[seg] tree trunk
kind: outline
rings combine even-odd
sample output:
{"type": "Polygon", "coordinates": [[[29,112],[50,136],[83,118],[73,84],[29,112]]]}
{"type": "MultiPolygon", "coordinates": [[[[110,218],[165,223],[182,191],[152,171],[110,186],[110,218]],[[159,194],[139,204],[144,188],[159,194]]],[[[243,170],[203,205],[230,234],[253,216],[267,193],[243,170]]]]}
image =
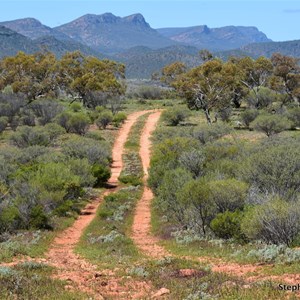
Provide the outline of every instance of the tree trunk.
{"type": "Polygon", "coordinates": [[[204,109],[204,111],[206,118],[208,124],[211,125],[212,123],[211,117],[208,109],[204,109]]]}

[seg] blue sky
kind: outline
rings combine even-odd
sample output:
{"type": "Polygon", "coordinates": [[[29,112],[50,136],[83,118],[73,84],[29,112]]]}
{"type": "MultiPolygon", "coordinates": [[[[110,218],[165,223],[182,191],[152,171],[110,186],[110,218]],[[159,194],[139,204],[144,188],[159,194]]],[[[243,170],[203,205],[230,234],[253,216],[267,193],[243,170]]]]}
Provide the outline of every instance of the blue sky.
{"type": "Polygon", "coordinates": [[[119,16],[124,16],[139,12],[143,14],[147,21],[153,28],[168,27],[182,27],[207,24],[210,27],[217,27],[229,25],[255,26],[273,40],[278,41],[300,39],[300,0],[289,0],[285,1],[281,0],[233,0],[229,1],[225,0],[190,0],[184,1],[180,0],[154,0],[150,1],[136,0],[129,1],[125,0],[112,0],[108,1],[98,0],[33,0],[29,1],[23,0],[0,0],[0,21],[3,21],[27,17],[33,17],[38,19],[43,23],[51,27],[57,26],[63,24],[88,13],[99,14],[110,12],[119,16]]]}

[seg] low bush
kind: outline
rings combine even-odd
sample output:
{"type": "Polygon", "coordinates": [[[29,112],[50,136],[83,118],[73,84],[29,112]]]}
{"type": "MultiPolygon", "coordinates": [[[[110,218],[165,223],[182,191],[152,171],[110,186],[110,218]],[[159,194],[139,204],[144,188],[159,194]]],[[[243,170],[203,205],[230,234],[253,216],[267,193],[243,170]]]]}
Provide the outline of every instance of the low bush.
{"type": "Polygon", "coordinates": [[[105,129],[113,120],[113,116],[111,112],[109,111],[104,111],[100,113],[98,118],[96,120],[96,124],[99,128],[100,129],[105,129]]]}
{"type": "Polygon", "coordinates": [[[229,125],[220,123],[215,123],[217,124],[207,125],[203,125],[199,128],[194,129],[193,134],[194,138],[196,138],[201,144],[205,144],[209,142],[211,142],[220,138],[228,134],[232,131],[232,129],[229,125]]]}
{"type": "Polygon", "coordinates": [[[75,113],[77,114],[72,114],[67,123],[67,131],[71,133],[78,133],[76,134],[84,135],[87,131],[89,127],[90,123],[90,119],[83,113],[75,113]]]}
{"type": "Polygon", "coordinates": [[[68,132],[72,133],[76,133],[82,135],[86,133],[88,129],[90,124],[90,120],[88,116],[82,112],[78,112],[76,113],[68,111],[63,112],[57,116],[56,120],[58,124],[64,128],[68,132]]]}
{"type": "Polygon", "coordinates": [[[250,239],[256,239],[261,240],[267,243],[291,245],[296,238],[298,237],[300,229],[300,215],[299,202],[289,203],[277,197],[269,199],[265,204],[255,206],[247,211],[241,224],[242,232],[250,239]]]}
{"type": "Polygon", "coordinates": [[[242,122],[243,122],[246,127],[249,127],[251,122],[253,122],[259,114],[259,113],[257,109],[247,109],[241,113],[240,116],[242,122]]]}
{"type": "Polygon", "coordinates": [[[184,108],[173,108],[167,110],[162,113],[162,118],[168,125],[172,126],[176,126],[185,121],[190,114],[190,112],[188,109],[184,108]]]}
{"type": "Polygon", "coordinates": [[[300,127],[300,107],[299,107],[289,110],[287,115],[288,119],[292,122],[292,126],[293,128],[300,127]]]}
{"type": "Polygon", "coordinates": [[[133,94],[135,98],[136,97],[142,99],[147,99],[145,100],[151,99],[149,100],[161,99],[164,97],[163,92],[163,91],[161,88],[152,86],[139,86],[133,94]]]}
{"type": "Polygon", "coordinates": [[[29,107],[36,117],[38,118],[39,124],[44,125],[53,121],[56,116],[63,111],[64,107],[59,103],[54,100],[50,100],[45,99],[32,102],[29,106],[29,107]]]}
{"type": "Polygon", "coordinates": [[[298,249],[293,249],[289,248],[285,245],[265,245],[263,248],[255,250],[251,250],[247,255],[247,257],[252,258],[254,258],[259,261],[265,263],[278,263],[282,264],[299,263],[300,261],[300,250],[298,249]]]}
{"type": "Polygon", "coordinates": [[[122,124],[124,123],[127,118],[127,115],[124,113],[118,112],[120,113],[115,114],[113,117],[112,121],[114,125],[114,126],[118,127],[122,124]]]}
{"type": "Polygon", "coordinates": [[[6,117],[0,117],[0,133],[2,133],[6,128],[8,124],[8,118],[6,117]]]}
{"type": "Polygon", "coordinates": [[[269,137],[275,134],[277,134],[287,129],[291,128],[292,124],[291,123],[286,117],[278,115],[259,115],[250,125],[250,127],[255,129],[256,130],[264,133],[269,137]]]}
{"type": "Polygon", "coordinates": [[[217,216],[211,221],[210,226],[216,236],[223,239],[230,239],[232,238],[236,240],[241,241],[246,239],[245,235],[242,233],[241,229],[241,225],[242,213],[239,211],[229,212],[231,211],[225,211],[225,212],[217,214],[217,216]]]}
{"type": "Polygon", "coordinates": [[[96,179],[96,184],[97,186],[101,186],[110,178],[111,174],[110,168],[107,168],[109,167],[98,164],[94,164],[92,168],[92,171],[93,175],[96,179]]]}
{"type": "Polygon", "coordinates": [[[140,177],[133,175],[123,175],[118,178],[120,182],[124,183],[125,184],[129,184],[133,186],[138,186],[143,184],[143,182],[140,177]]]}
{"type": "Polygon", "coordinates": [[[49,133],[42,127],[38,127],[22,126],[17,129],[17,131],[10,136],[10,140],[12,144],[21,148],[24,148],[30,146],[36,145],[43,146],[47,146],[50,144],[51,140],[49,133]]]}
{"type": "Polygon", "coordinates": [[[62,146],[62,153],[69,157],[81,159],[87,159],[91,165],[98,163],[102,165],[108,166],[110,158],[110,152],[109,145],[104,141],[98,141],[85,137],[75,136],[62,143],[61,148],[62,146]]]}

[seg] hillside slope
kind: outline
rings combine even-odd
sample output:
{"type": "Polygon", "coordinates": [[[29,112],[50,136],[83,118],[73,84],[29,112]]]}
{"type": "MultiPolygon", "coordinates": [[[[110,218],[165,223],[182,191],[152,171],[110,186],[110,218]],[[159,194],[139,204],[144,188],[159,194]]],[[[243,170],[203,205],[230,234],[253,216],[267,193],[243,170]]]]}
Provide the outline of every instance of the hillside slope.
{"type": "Polygon", "coordinates": [[[154,49],[164,47],[178,43],[160,35],[156,30],[152,29],[141,14],[136,14],[122,18],[109,13],[99,15],[87,14],[71,22],[55,28],[58,31],[79,42],[87,45],[99,51],[110,53],[120,52],[136,46],[145,46],[154,49]]]}
{"type": "Polygon", "coordinates": [[[208,49],[212,51],[217,51],[233,49],[252,43],[259,42],[257,43],[271,41],[265,34],[259,31],[256,27],[236,26],[229,26],[217,28],[210,28],[205,25],[200,26],[196,26],[184,28],[165,28],[157,29],[158,32],[164,36],[172,40],[194,46],[198,48],[204,48],[208,49]]]}

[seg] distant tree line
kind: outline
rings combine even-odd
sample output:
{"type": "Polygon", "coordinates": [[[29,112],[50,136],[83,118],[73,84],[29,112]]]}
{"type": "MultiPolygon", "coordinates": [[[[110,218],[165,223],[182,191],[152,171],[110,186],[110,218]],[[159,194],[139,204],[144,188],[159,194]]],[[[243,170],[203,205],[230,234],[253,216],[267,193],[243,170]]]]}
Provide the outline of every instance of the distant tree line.
{"type": "Polygon", "coordinates": [[[95,107],[102,104],[109,98],[115,98],[119,97],[125,93],[125,87],[120,80],[124,78],[125,70],[125,65],[108,60],[100,60],[94,57],[85,57],[78,51],[65,54],[61,59],[57,59],[53,53],[49,52],[39,52],[35,54],[26,54],[20,51],[16,56],[3,58],[0,62],[0,90],[4,89],[9,86],[14,93],[21,93],[25,96],[29,103],[39,98],[56,98],[62,95],[69,96],[80,99],[86,107],[95,107]]]}
{"type": "Polygon", "coordinates": [[[226,114],[230,113],[231,107],[239,108],[244,100],[247,102],[250,108],[257,109],[264,109],[274,102],[280,103],[281,107],[287,104],[294,104],[294,106],[299,106],[300,100],[300,73],[299,60],[295,58],[276,53],[272,55],[271,59],[260,57],[255,60],[249,57],[238,58],[233,56],[226,62],[212,56],[208,51],[201,51],[201,56],[204,62],[196,68],[188,69],[182,62],[176,62],[163,68],[162,73],[161,80],[175,89],[178,95],[186,99],[188,107],[191,109],[203,111],[209,124],[213,122],[212,115],[212,111],[218,112],[218,115],[223,115],[226,119],[226,114]]]}

